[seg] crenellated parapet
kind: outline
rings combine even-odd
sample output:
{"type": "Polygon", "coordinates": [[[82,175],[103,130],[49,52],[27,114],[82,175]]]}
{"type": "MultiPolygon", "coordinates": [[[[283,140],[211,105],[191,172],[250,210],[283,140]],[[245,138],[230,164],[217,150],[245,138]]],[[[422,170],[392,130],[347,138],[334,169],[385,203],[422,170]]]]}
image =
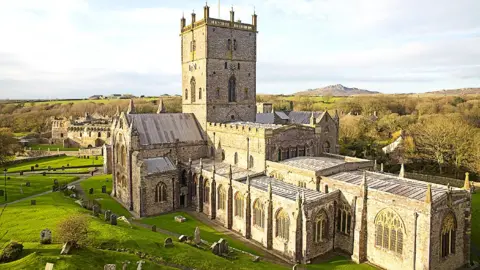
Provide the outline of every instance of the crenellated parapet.
{"type": "Polygon", "coordinates": [[[247,137],[265,137],[269,135],[273,134],[273,130],[282,127],[279,125],[268,125],[255,123],[245,122],[223,123],[219,123],[207,122],[207,132],[219,132],[239,134],[244,135],[247,137]]]}

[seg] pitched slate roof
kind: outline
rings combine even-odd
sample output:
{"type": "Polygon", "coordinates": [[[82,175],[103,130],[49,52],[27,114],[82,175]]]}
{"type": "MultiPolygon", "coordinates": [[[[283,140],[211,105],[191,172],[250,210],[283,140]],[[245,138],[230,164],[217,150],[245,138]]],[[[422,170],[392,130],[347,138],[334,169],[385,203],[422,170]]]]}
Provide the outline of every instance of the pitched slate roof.
{"type": "MultiPolygon", "coordinates": [[[[288,114],[289,120],[290,118],[290,123],[303,124],[308,124],[310,123],[310,119],[312,112],[302,111],[292,111],[288,114]]],[[[323,112],[313,112],[315,117],[317,121],[320,119],[323,114],[323,112]]]]}
{"type": "Polygon", "coordinates": [[[317,171],[325,169],[346,163],[344,160],[326,157],[317,157],[304,156],[300,157],[297,157],[281,161],[278,163],[298,168],[308,170],[317,171]]]}
{"type": "Polygon", "coordinates": [[[181,113],[164,113],[160,114],[128,114],[127,116],[130,123],[133,121],[133,126],[137,131],[139,135],[141,145],[146,145],[168,143],[174,143],[177,139],[181,142],[187,142],[200,141],[204,140],[200,129],[193,114],[181,113]]]}
{"type": "MultiPolygon", "coordinates": [[[[401,178],[394,175],[385,173],[367,172],[367,184],[368,188],[389,193],[408,198],[421,201],[425,201],[427,187],[427,183],[404,178],[401,178]]],[[[350,183],[356,185],[361,185],[363,180],[363,171],[359,170],[354,171],[342,172],[327,177],[342,182],[350,183]]],[[[445,187],[438,185],[432,185],[432,202],[439,198],[449,190],[445,187]]]]}
{"type": "Polygon", "coordinates": [[[176,167],[171,160],[167,157],[157,157],[159,158],[154,158],[144,159],[146,166],[148,174],[152,174],[169,171],[176,170],[176,167]]]}

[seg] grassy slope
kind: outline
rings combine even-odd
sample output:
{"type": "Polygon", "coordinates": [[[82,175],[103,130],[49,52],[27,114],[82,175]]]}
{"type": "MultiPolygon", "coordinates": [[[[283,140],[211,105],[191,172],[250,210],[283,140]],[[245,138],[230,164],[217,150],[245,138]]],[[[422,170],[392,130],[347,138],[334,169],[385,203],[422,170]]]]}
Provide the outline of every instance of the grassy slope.
{"type": "Polygon", "coordinates": [[[33,161],[23,162],[19,164],[13,165],[7,167],[8,171],[9,172],[30,171],[30,167],[37,164],[40,166],[34,170],[45,170],[50,166],[53,168],[60,168],[64,165],[67,169],[67,163],[71,166],[85,166],[94,164],[97,165],[103,165],[103,157],[99,156],[97,160],[93,157],[86,159],[68,156],[63,156],[61,157],[54,157],[44,158],[39,160],[33,161]]]}
{"type": "Polygon", "coordinates": [[[81,182],[81,186],[84,191],[86,196],[91,199],[96,199],[100,203],[102,210],[110,210],[119,216],[125,216],[130,219],[131,214],[121,205],[110,197],[112,190],[112,175],[98,175],[100,176],[95,176],[81,182]],[[101,188],[104,184],[107,188],[107,193],[101,193],[101,188]],[[94,193],[89,195],[89,191],[90,187],[94,189],[94,193]]]}
{"type": "Polygon", "coordinates": [[[477,256],[476,253],[480,253],[480,192],[479,194],[478,190],[476,194],[472,194],[472,209],[471,230],[471,242],[472,246],[475,246],[474,249],[477,249],[477,252],[472,252],[472,257],[473,259],[478,261],[480,260],[480,256],[477,256]]]}
{"type": "MultiPolygon", "coordinates": [[[[45,176],[39,175],[26,175],[24,176],[9,176],[11,180],[7,180],[7,202],[15,201],[16,200],[27,197],[47,191],[52,189],[54,179],[58,180],[59,184],[64,184],[72,182],[79,178],[75,176],[59,175],[49,175],[45,176]],[[27,181],[30,181],[30,187],[26,187],[25,185],[27,181]],[[24,190],[22,194],[20,189],[24,190]]],[[[4,203],[4,197],[0,197],[0,204],[4,203]]],[[[0,182],[2,184],[0,188],[3,189],[3,176],[0,182]]]]}
{"type": "MultiPolygon", "coordinates": [[[[7,207],[0,222],[0,231],[8,231],[1,244],[11,239],[23,242],[26,248],[25,257],[19,261],[3,265],[1,269],[38,269],[47,261],[55,263],[55,269],[101,269],[105,264],[114,262],[118,263],[126,260],[135,261],[140,259],[125,253],[109,251],[100,252],[92,249],[87,249],[75,252],[68,256],[58,256],[61,247],[58,242],[56,228],[59,221],[72,214],[78,213],[88,216],[90,221],[90,247],[126,248],[144,252],[164,259],[164,261],[196,268],[197,269],[286,269],[282,267],[264,262],[253,263],[248,255],[238,254],[238,260],[231,261],[218,257],[207,251],[203,251],[175,241],[175,248],[163,248],[163,242],[167,236],[138,227],[130,228],[121,221],[118,226],[110,226],[99,218],[91,217],[88,211],[75,204],[72,199],[66,198],[60,193],[52,193],[37,198],[37,206],[32,206],[25,202],[15,204],[7,207]],[[53,241],[57,244],[46,246],[38,245],[40,231],[46,227],[52,230],[53,241]]],[[[160,269],[152,265],[149,269],[160,269]]]]}
{"type": "Polygon", "coordinates": [[[204,224],[192,217],[186,213],[182,212],[176,212],[172,213],[150,218],[146,218],[142,220],[143,223],[151,225],[155,225],[159,228],[174,232],[181,234],[193,236],[196,227],[199,227],[201,231],[201,238],[211,243],[218,241],[221,237],[228,241],[230,246],[256,254],[259,253],[254,250],[248,248],[245,244],[230,237],[222,233],[218,232],[212,228],[204,224]],[[174,221],[174,216],[181,215],[188,219],[183,223],[179,223],[174,221]]]}

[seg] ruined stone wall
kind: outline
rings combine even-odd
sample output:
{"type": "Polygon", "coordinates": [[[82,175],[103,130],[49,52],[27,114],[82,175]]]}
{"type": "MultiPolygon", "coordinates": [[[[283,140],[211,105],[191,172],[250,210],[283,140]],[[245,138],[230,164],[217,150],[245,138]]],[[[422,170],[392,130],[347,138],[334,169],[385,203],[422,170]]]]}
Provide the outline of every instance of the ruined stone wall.
{"type": "Polygon", "coordinates": [[[338,140],[339,131],[335,122],[327,112],[324,115],[317,124],[317,131],[320,126],[319,135],[320,139],[317,143],[319,151],[322,152],[333,153],[335,154],[339,153],[339,149],[338,140]],[[324,147],[326,142],[328,142],[329,146],[328,152],[324,147]]]}

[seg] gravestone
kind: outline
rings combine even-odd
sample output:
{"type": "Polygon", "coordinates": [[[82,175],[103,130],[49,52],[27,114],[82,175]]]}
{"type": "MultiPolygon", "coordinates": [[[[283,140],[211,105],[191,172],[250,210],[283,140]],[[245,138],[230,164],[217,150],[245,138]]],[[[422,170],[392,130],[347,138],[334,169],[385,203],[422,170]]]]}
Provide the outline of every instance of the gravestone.
{"type": "Polygon", "coordinates": [[[198,245],[201,244],[200,231],[199,227],[196,227],[194,234],[194,243],[198,245]]]}
{"type": "Polygon", "coordinates": [[[31,185],[30,181],[27,181],[25,184],[26,187],[30,187],[31,185]]]}
{"type": "Polygon", "coordinates": [[[62,166],[62,171],[66,170],[65,169],[65,166],[62,166]]]}
{"type": "Polygon", "coordinates": [[[104,270],[116,270],[116,264],[107,264],[104,266],[104,270]]]}
{"type": "Polygon", "coordinates": [[[2,190],[4,189],[0,190],[0,196],[3,197],[4,195],[4,190],[2,190]]]}
{"type": "Polygon", "coordinates": [[[50,171],[51,170],[51,166],[48,166],[47,170],[50,171]]]}
{"type": "Polygon", "coordinates": [[[98,216],[100,211],[100,209],[98,205],[93,205],[92,209],[93,213],[94,216],[98,216]]]}
{"type": "Polygon", "coordinates": [[[93,194],[94,189],[92,188],[89,189],[89,194],[93,194]]]}
{"type": "Polygon", "coordinates": [[[20,171],[19,175],[23,176],[24,174],[24,172],[22,171],[20,171]]]}
{"type": "Polygon", "coordinates": [[[31,200],[31,205],[36,205],[36,200],[31,200]]]}
{"type": "Polygon", "coordinates": [[[183,242],[187,241],[188,237],[186,235],[182,235],[179,237],[179,241],[182,242],[183,242]]]}
{"type": "Polygon", "coordinates": [[[156,227],[157,229],[156,225],[153,225],[151,229],[153,232],[156,232],[156,227]]]}
{"type": "Polygon", "coordinates": [[[32,170],[30,171],[32,171],[36,170],[35,169],[34,165],[33,167],[32,165],[30,169],[32,170]]]}
{"type": "Polygon", "coordinates": [[[164,247],[168,248],[169,247],[173,247],[174,245],[172,239],[169,237],[165,239],[164,243],[164,247]]]}
{"type": "Polygon", "coordinates": [[[116,214],[112,214],[110,217],[110,224],[113,225],[117,225],[117,216],[116,214]]]}
{"type": "Polygon", "coordinates": [[[211,250],[213,254],[217,255],[221,255],[220,250],[220,244],[217,242],[213,243],[211,246],[211,250]]]}
{"type": "Polygon", "coordinates": [[[58,185],[59,184],[57,179],[54,179],[54,185],[58,185]]]}
{"type": "Polygon", "coordinates": [[[106,221],[110,221],[111,212],[110,210],[106,210],[104,214],[104,220],[106,221]]]}
{"type": "Polygon", "coordinates": [[[225,239],[221,238],[218,242],[220,246],[219,245],[219,250],[220,254],[228,254],[229,250],[228,242],[225,239]]]}
{"type": "Polygon", "coordinates": [[[143,266],[142,265],[146,262],[142,260],[141,260],[137,262],[138,266],[137,265],[137,270],[142,270],[143,268],[143,266]]]}
{"type": "Polygon", "coordinates": [[[37,164],[35,164],[35,168],[38,168],[40,166],[37,164]]]}
{"type": "Polygon", "coordinates": [[[91,176],[95,175],[94,174],[94,171],[91,171],[91,176]]]}
{"type": "Polygon", "coordinates": [[[23,194],[24,194],[23,191],[23,189],[20,185],[20,193],[23,194]]]}
{"type": "Polygon", "coordinates": [[[47,228],[47,229],[42,230],[40,234],[40,243],[43,244],[51,244],[52,240],[52,235],[51,231],[47,228]]]}
{"type": "Polygon", "coordinates": [[[127,270],[127,268],[130,263],[130,261],[125,261],[124,263],[123,261],[122,270],[127,270]]]}
{"type": "Polygon", "coordinates": [[[174,219],[176,222],[182,223],[186,221],[186,218],[182,216],[175,216],[174,219]]]}
{"type": "Polygon", "coordinates": [[[46,263],[45,268],[45,270],[53,270],[54,268],[54,264],[52,263],[46,263]]]}
{"type": "Polygon", "coordinates": [[[107,193],[106,189],[106,185],[103,185],[102,188],[102,193],[107,193]]]}
{"type": "Polygon", "coordinates": [[[98,160],[98,156],[97,157],[96,155],[95,160],[98,160]]]}
{"type": "Polygon", "coordinates": [[[46,172],[42,172],[42,175],[45,176],[46,176],[46,172]]]}

